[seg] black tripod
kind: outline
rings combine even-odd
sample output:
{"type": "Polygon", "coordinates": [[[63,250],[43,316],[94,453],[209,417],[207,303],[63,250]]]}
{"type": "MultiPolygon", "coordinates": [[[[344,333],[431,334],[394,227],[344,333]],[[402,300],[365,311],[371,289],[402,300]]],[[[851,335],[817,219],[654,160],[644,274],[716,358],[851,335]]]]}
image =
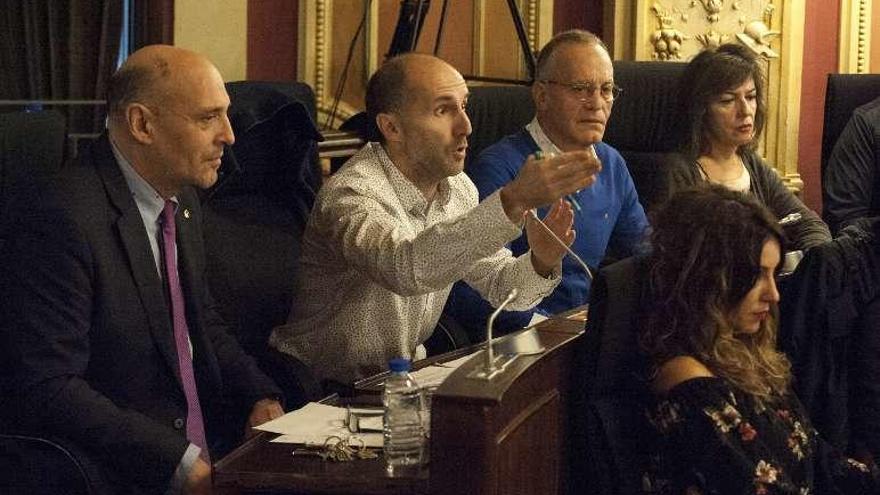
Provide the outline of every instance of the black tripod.
{"type": "MultiPolygon", "coordinates": [[[[425,18],[429,8],[430,0],[402,0],[398,20],[387,57],[414,50],[417,44],[425,18]]],[[[530,84],[535,76],[535,59],[528,43],[526,32],[521,14],[514,0],[507,0],[511,18],[514,24],[522,53],[528,69],[528,81],[470,75],[463,76],[466,80],[522,84],[530,84]]],[[[447,19],[449,0],[443,0],[442,8],[433,53],[437,55],[441,43],[444,26],[447,19]]]]}

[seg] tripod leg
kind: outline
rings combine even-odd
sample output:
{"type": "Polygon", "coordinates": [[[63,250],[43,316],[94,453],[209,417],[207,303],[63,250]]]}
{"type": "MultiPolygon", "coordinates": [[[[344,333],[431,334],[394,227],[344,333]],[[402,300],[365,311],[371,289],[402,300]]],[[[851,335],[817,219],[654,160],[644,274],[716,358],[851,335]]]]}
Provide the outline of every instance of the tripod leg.
{"type": "Polygon", "coordinates": [[[441,42],[443,29],[447,18],[448,6],[448,0],[444,0],[443,3],[441,13],[441,17],[439,21],[436,39],[434,48],[433,52],[434,56],[438,56],[439,49],[441,42]]]}
{"type": "Polygon", "coordinates": [[[510,10],[520,44],[528,70],[530,82],[535,80],[536,64],[534,55],[529,45],[523,21],[519,9],[514,0],[507,0],[508,6],[510,10]]]}

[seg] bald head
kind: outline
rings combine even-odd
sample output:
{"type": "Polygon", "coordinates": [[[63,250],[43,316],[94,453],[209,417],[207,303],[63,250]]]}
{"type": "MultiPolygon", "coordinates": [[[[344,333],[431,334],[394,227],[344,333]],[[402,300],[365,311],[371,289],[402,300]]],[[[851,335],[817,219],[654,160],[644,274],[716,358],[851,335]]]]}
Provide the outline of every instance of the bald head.
{"type": "Polygon", "coordinates": [[[377,116],[381,113],[392,113],[399,112],[405,105],[407,101],[423,96],[425,92],[425,86],[430,75],[445,71],[456,71],[448,63],[432,55],[417,53],[406,53],[387,60],[373,75],[368,82],[366,94],[366,111],[371,122],[375,122],[377,116]]]}
{"type": "Polygon", "coordinates": [[[225,147],[234,143],[234,135],[227,114],[230,103],[220,72],[203,56],[182,48],[157,45],[143,48],[134,53],[111,78],[108,97],[109,110],[108,129],[111,139],[127,162],[164,198],[173,196],[186,186],[206,188],[214,184],[225,147]]]}
{"type": "Polygon", "coordinates": [[[155,104],[160,101],[166,102],[179,97],[177,89],[190,85],[195,77],[203,71],[217,71],[208,59],[198,53],[182,48],[165,45],[151,45],[134,52],[110,79],[108,87],[108,115],[112,118],[123,117],[126,107],[132,103],[155,104]]]}

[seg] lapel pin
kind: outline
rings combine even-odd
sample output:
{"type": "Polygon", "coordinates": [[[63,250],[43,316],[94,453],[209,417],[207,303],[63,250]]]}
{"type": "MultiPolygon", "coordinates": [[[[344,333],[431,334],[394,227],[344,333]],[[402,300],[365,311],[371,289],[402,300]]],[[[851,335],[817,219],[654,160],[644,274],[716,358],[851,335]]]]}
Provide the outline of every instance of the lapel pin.
{"type": "Polygon", "coordinates": [[[191,214],[189,210],[190,209],[184,208],[183,213],[183,215],[185,219],[189,219],[191,215],[191,214]]]}

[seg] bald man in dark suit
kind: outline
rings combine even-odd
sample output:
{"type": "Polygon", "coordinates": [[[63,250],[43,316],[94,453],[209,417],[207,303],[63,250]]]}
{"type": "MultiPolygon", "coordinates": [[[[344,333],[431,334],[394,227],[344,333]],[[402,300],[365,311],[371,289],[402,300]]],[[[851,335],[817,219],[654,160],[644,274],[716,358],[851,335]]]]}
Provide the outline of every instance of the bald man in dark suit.
{"type": "Polygon", "coordinates": [[[123,491],[204,493],[211,490],[210,465],[241,438],[243,428],[283,415],[278,390],[226,331],[214,310],[204,279],[205,260],[201,227],[201,211],[193,187],[206,188],[215,183],[223,150],[235,140],[226,113],[230,102],[218,70],[207,60],[194,52],[167,46],[149,46],[134,53],[110,80],[108,131],[55,181],[32,190],[15,200],[6,219],[0,281],[6,288],[0,316],[4,413],[9,422],[25,431],[32,429],[70,440],[94,455],[123,491]]]}

